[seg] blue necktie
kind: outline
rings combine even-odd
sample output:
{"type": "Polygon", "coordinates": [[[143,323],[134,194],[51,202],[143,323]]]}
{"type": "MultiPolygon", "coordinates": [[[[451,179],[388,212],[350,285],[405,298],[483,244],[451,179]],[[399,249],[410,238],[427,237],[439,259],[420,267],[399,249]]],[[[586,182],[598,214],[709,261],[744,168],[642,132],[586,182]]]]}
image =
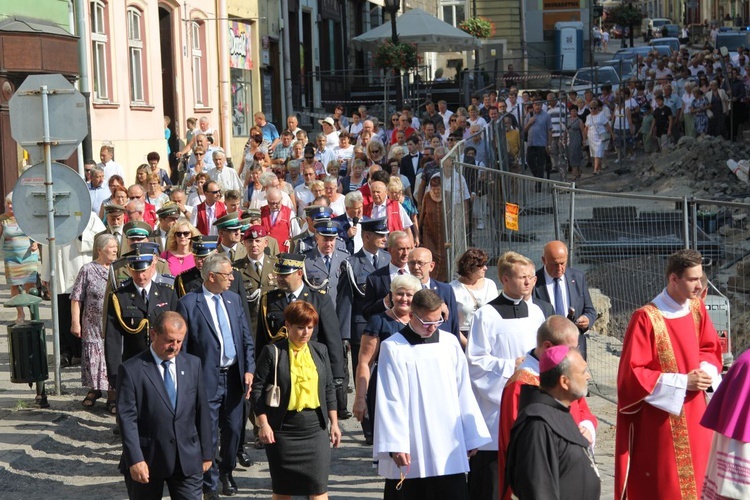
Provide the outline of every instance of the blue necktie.
{"type": "Polygon", "coordinates": [[[176,398],[177,398],[175,385],[171,374],[169,370],[170,361],[164,360],[161,364],[164,370],[164,382],[165,388],[170,400],[173,409],[176,408],[176,398]]]}
{"type": "Polygon", "coordinates": [[[221,299],[219,295],[214,295],[213,299],[215,303],[217,318],[223,339],[224,349],[224,357],[228,359],[232,359],[236,356],[236,352],[234,342],[230,325],[223,308],[221,306],[221,299]]]}
{"type": "Polygon", "coordinates": [[[330,268],[331,264],[330,260],[331,260],[329,256],[327,255],[325,256],[324,257],[324,261],[328,272],[330,275],[330,268]]]}
{"type": "Polygon", "coordinates": [[[566,312],[565,312],[560,282],[561,278],[554,278],[554,290],[555,312],[557,315],[566,316],[566,312]]]}

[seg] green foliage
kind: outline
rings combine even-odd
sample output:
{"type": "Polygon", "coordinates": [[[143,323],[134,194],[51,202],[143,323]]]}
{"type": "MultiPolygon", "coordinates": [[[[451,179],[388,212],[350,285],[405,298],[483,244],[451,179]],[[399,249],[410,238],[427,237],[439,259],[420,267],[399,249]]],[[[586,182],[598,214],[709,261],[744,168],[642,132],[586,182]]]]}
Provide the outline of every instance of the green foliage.
{"type": "Polygon", "coordinates": [[[418,57],[416,48],[413,44],[403,43],[393,44],[392,40],[387,40],[377,46],[375,53],[373,63],[376,68],[400,70],[404,70],[416,67],[418,64],[418,57]]]}
{"type": "Polygon", "coordinates": [[[481,16],[479,16],[462,21],[458,26],[459,28],[477,38],[484,39],[491,38],[495,32],[495,26],[491,21],[481,16]]]}
{"type": "Polygon", "coordinates": [[[607,20],[623,26],[627,26],[631,27],[640,25],[643,17],[642,13],[636,8],[630,5],[623,5],[610,9],[608,9],[607,20]]]}

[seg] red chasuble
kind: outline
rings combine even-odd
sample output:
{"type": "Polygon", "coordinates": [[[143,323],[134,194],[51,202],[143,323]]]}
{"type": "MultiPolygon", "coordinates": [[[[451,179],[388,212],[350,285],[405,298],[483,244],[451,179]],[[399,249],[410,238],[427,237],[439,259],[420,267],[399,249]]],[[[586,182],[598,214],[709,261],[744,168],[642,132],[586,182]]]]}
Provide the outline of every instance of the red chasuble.
{"type": "MultiPolygon", "coordinates": [[[[539,376],[528,369],[518,369],[507,382],[503,391],[500,409],[500,420],[498,438],[498,470],[499,476],[498,489],[501,500],[511,500],[511,487],[506,487],[505,474],[506,458],[510,437],[511,429],[517,418],[519,410],[519,401],[521,389],[523,385],[539,386],[539,376]]],[[[586,420],[590,421],[596,429],[598,422],[596,417],[592,414],[585,397],[571,403],[570,413],[577,425],[586,420]]]]}
{"type": "Polygon", "coordinates": [[[718,336],[708,316],[702,301],[692,300],[690,304],[691,313],[679,318],[666,319],[652,303],[634,312],[625,335],[618,375],[618,406],[615,459],[615,498],[635,500],[652,498],[656,499],[683,500],[700,498],[712,437],[711,431],[701,426],[700,421],[706,409],[705,393],[701,391],[687,391],[680,416],[674,416],[649,404],[644,399],[653,392],[662,373],[686,373],[698,368],[704,360],[721,371],[721,352],[718,336]]]}

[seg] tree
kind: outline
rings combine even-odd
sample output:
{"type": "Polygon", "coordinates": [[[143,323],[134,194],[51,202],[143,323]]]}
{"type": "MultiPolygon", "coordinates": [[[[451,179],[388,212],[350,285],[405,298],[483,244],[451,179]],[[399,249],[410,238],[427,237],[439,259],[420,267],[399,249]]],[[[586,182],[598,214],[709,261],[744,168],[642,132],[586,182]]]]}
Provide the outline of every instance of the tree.
{"type": "Polygon", "coordinates": [[[633,42],[634,36],[634,27],[640,25],[643,16],[641,12],[630,3],[624,3],[619,6],[608,10],[607,18],[615,23],[629,28],[629,39],[630,47],[634,46],[633,42]]]}

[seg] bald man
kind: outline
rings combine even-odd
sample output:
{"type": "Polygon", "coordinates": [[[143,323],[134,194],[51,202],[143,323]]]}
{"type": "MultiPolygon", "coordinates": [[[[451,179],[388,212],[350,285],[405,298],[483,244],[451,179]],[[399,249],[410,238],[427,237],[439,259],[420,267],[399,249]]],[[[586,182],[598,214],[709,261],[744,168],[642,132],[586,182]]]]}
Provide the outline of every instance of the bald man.
{"type": "Polygon", "coordinates": [[[593,305],[588,289],[584,272],[568,267],[568,247],[561,241],[554,240],[545,245],[542,258],[543,266],[536,273],[537,279],[533,294],[534,296],[551,304],[555,310],[555,314],[565,316],[576,324],[579,330],[579,350],[586,360],[586,339],[584,335],[591,327],[596,319],[597,312],[593,305]]]}

